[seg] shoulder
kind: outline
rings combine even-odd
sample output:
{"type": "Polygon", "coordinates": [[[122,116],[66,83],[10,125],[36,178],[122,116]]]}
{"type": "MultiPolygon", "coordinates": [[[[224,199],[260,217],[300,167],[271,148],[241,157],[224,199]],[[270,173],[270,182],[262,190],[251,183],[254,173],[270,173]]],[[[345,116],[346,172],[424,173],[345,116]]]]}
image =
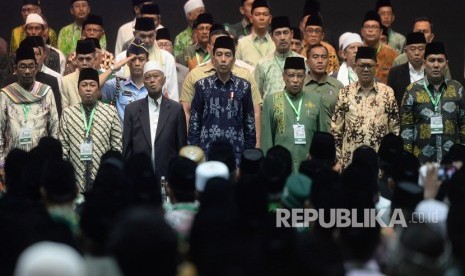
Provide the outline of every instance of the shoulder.
{"type": "Polygon", "coordinates": [[[59,32],[59,35],[63,33],[61,32],[64,32],[71,31],[73,27],[73,23],[72,23],[70,24],[69,24],[61,28],[59,32]]]}
{"type": "Polygon", "coordinates": [[[233,73],[232,75],[235,79],[235,83],[238,85],[242,85],[247,86],[250,88],[251,84],[250,83],[247,79],[237,75],[233,73]]]}
{"type": "Polygon", "coordinates": [[[336,78],[331,75],[330,74],[327,78],[327,82],[328,82],[333,86],[337,88],[341,88],[345,86],[336,78]]]}
{"type": "Polygon", "coordinates": [[[463,88],[463,87],[460,82],[457,81],[452,79],[448,79],[447,81],[446,79],[446,83],[449,87],[450,85],[455,87],[456,88],[463,88]]]}
{"type": "Polygon", "coordinates": [[[77,115],[75,114],[80,114],[80,104],[76,104],[76,105],[69,106],[63,109],[62,114],[63,117],[71,117],[77,115]]]}
{"type": "Polygon", "coordinates": [[[145,98],[139,99],[128,104],[125,108],[125,113],[129,113],[133,112],[139,108],[144,104],[148,104],[147,101],[147,97],[143,97],[145,98]]]}
{"type": "Polygon", "coordinates": [[[174,108],[175,111],[182,111],[183,109],[182,104],[178,102],[168,98],[164,97],[163,98],[162,102],[166,102],[166,104],[170,105],[170,107],[174,108]]]}

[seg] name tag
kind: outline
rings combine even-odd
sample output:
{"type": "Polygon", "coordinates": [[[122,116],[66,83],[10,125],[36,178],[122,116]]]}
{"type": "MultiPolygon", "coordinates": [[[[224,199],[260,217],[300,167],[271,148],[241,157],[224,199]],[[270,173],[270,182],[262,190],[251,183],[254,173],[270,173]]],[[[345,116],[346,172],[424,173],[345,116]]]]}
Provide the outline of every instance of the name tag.
{"type": "Polygon", "coordinates": [[[132,97],[132,93],[130,91],[126,90],[124,90],[122,94],[124,95],[122,96],[132,97]]]}
{"type": "Polygon", "coordinates": [[[19,141],[20,145],[27,145],[32,143],[32,129],[30,128],[26,128],[22,127],[24,128],[20,128],[20,132],[19,141]]]}
{"type": "Polygon", "coordinates": [[[431,117],[430,118],[431,134],[443,134],[443,125],[442,116],[438,115],[435,115],[431,117]]]}
{"type": "Polygon", "coordinates": [[[80,144],[80,160],[83,161],[88,161],[92,160],[93,144],[90,140],[89,142],[85,142],[80,144]]]}
{"type": "Polygon", "coordinates": [[[296,124],[294,125],[293,126],[294,134],[294,138],[295,144],[306,144],[305,129],[304,125],[296,124]]]}

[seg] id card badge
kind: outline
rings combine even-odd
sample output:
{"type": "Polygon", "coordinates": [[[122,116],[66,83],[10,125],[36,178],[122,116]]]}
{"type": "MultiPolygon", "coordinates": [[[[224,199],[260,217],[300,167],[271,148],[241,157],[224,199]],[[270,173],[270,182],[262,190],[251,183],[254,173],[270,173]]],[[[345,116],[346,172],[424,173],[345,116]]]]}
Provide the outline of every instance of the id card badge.
{"type": "Polygon", "coordinates": [[[20,145],[27,145],[32,143],[32,130],[31,128],[27,128],[23,127],[24,128],[20,128],[20,132],[19,141],[20,145]]]}
{"type": "Polygon", "coordinates": [[[93,145],[91,141],[87,142],[85,142],[80,144],[80,160],[83,161],[88,161],[92,160],[92,157],[93,145]]]}
{"type": "Polygon", "coordinates": [[[443,125],[442,116],[438,114],[436,115],[432,115],[434,116],[430,117],[431,134],[443,134],[443,125]]]}
{"type": "Polygon", "coordinates": [[[305,129],[304,125],[296,124],[294,126],[293,124],[294,134],[294,138],[295,144],[306,144],[305,129]]]}

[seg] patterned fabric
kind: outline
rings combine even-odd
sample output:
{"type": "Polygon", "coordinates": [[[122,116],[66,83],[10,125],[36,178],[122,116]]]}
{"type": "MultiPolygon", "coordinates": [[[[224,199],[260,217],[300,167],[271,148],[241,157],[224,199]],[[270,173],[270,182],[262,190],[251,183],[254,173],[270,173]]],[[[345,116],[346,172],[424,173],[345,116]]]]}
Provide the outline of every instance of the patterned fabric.
{"type": "Polygon", "coordinates": [[[188,67],[191,70],[196,67],[200,64],[209,60],[210,56],[207,50],[202,48],[199,44],[194,44],[196,45],[190,45],[185,48],[182,54],[176,57],[177,64],[178,63],[188,67]]]}
{"type": "Polygon", "coordinates": [[[117,92],[117,79],[116,78],[106,81],[101,91],[102,95],[102,100],[108,102],[112,101],[117,97],[116,101],[116,106],[121,123],[122,125],[124,121],[124,111],[126,106],[130,103],[136,100],[144,98],[147,96],[147,90],[144,85],[139,88],[137,86],[131,79],[119,79],[119,89],[117,92]]]}
{"type": "Polygon", "coordinates": [[[402,102],[401,111],[401,136],[404,141],[404,148],[418,157],[421,163],[430,162],[440,162],[453,144],[458,143],[465,144],[465,104],[462,85],[458,82],[454,80],[446,80],[441,84],[440,91],[436,91],[433,85],[429,84],[427,78],[421,80],[411,84],[407,88],[402,102]],[[438,113],[442,116],[443,128],[443,134],[431,134],[430,119],[434,114],[434,108],[430,98],[424,87],[426,85],[431,92],[434,98],[442,91],[442,96],[439,104],[438,113]]]}
{"type": "MultiPolygon", "coordinates": [[[[21,25],[14,28],[11,33],[10,48],[10,53],[13,54],[15,53],[19,46],[20,42],[26,38],[27,34],[25,30],[23,25],[21,25]]],[[[57,35],[55,31],[51,28],[49,26],[49,40],[48,44],[52,45],[54,47],[58,46],[57,45],[57,35]]]]}
{"type": "Polygon", "coordinates": [[[309,151],[314,132],[317,131],[328,131],[326,125],[327,117],[321,105],[321,95],[316,93],[300,92],[297,96],[293,96],[285,91],[283,91],[271,94],[266,97],[263,105],[261,135],[261,148],[265,153],[272,147],[276,145],[280,145],[286,148],[291,152],[293,163],[294,172],[298,172],[301,161],[305,160],[309,151]],[[296,108],[302,98],[302,109],[299,123],[305,126],[305,132],[306,144],[295,144],[293,125],[297,124],[296,114],[287,100],[284,93],[288,93],[289,98],[296,108]]]}
{"type": "Polygon", "coordinates": [[[181,55],[186,47],[192,44],[192,32],[193,32],[192,28],[188,26],[185,30],[178,34],[175,39],[173,51],[175,56],[181,55]]]}
{"type": "Polygon", "coordinates": [[[398,54],[402,53],[406,43],[406,38],[402,34],[398,33],[391,29],[389,29],[388,34],[388,45],[394,49],[398,54]]]}
{"type": "Polygon", "coordinates": [[[303,88],[304,91],[313,94],[313,93],[318,94],[321,96],[322,109],[325,113],[326,124],[326,128],[328,131],[331,127],[331,119],[333,114],[340,90],[345,87],[336,79],[330,76],[327,76],[321,80],[317,81],[308,76],[305,82],[305,86],[303,88]]]}
{"type": "Polygon", "coordinates": [[[389,72],[389,71],[393,65],[392,65],[394,60],[398,55],[396,51],[389,46],[383,44],[377,53],[377,68],[376,77],[378,81],[384,83],[386,85],[389,72]]]}
{"type": "MultiPolygon", "coordinates": [[[[327,74],[330,75],[335,72],[339,71],[339,60],[336,51],[332,45],[324,41],[321,41],[320,44],[327,48],[328,52],[328,65],[326,71],[327,74]]],[[[302,50],[301,55],[305,57],[307,57],[307,51],[309,47],[308,45],[305,45],[302,50]]]]}
{"type": "Polygon", "coordinates": [[[262,98],[264,98],[268,95],[276,92],[283,91],[285,85],[283,78],[283,70],[285,61],[287,57],[296,57],[294,56],[302,57],[301,55],[297,54],[290,50],[288,53],[282,54],[276,51],[261,59],[260,60],[255,67],[254,76],[256,82],[262,98]]]}
{"type": "Polygon", "coordinates": [[[197,82],[195,86],[195,94],[192,105],[188,137],[188,144],[200,146],[207,154],[211,143],[217,141],[227,141],[232,145],[236,156],[236,165],[239,165],[242,152],[246,149],[255,148],[256,142],[255,122],[250,83],[244,79],[237,77],[232,73],[230,79],[225,84],[217,78],[217,73],[197,82]]]}
{"type": "Polygon", "coordinates": [[[198,211],[199,207],[199,202],[195,201],[196,202],[185,202],[172,204],[164,204],[165,218],[168,223],[177,233],[180,240],[184,242],[188,242],[189,235],[195,216],[198,211]]]}
{"type": "MultiPolygon", "coordinates": [[[[180,98],[180,102],[191,103],[194,97],[195,93],[195,86],[196,82],[211,75],[215,74],[216,71],[211,61],[206,63],[202,64],[190,71],[188,75],[187,75],[183,84],[180,98]]],[[[235,64],[232,69],[232,73],[237,76],[244,79],[250,83],[251,87],[253,104],[255,105],[262,104],[263,101],[255,81],[250,71],[235,64]]]]}
{"type": "Polygon", "coordinates": [[[258,37],[255,33],[251,33],[251,34],[247,36],[240,39],[237,46],[236,51],[236,58],[241,60],[245,62],[254,67],[255,67],[259,60],[273,53],[277,49],[268,32],[264,37],[258,37]]]}
{"type": "MultiPolygon", "coordinates": [[[[92,160],[89,162],[91,183],[95,179],[100,163],[101,156],[105,153],[110,150],[122,151],[122,133],[120,121],[116,110],[113,106],[99,102],[96,102],[96,109],[89,136],[93,144],[93,151],[92,160]]],[[[76,173],[76,177],[80,192],[84,192],[86,187],[85,176],[86,171],[85,166],[86,161],[80,161],[80,146],[85,140],[85,130],[83,120],[83,115],[81,109],[81,103],[64,109],[60,126],[61,133],[60,138],[63,148],[64,159],[68,160],[73,164],[76,173]]],[[[89,187],[93,184],[88,183],[89,187]]]]}
{"type": "MultiPolygon", "coordinates": [[[[75,51],[76,46],[77,42],[81,37],[82,27],[77,25],[76,22],[74,22],[66,26],[61,29],[58,36],[58,48],[62,51],[65,56],[69,56],[73,52],[75,51]]],[[[104,33],[99,41],[102,49],[106,49],[106,37],[104,33]]]]}
{"type": "MultiPolygon", "coordinates": [[[[49,86],[37,82],[34,86],[32,94],[36,95],[27,96],[23,95],[19,96],[13,90],[17,89],[18,84],[14,83],[3,88],[0,92],[0,126],[1,130],[0,143],[0,165],[3,166],[5,158],[11,149],[18,148],[28,151],[37,146],[40,139],[45,136],[51,136],[58,139],[59,121],[54,96],[49,86]],[[23,145],[20,144],[20,132],[21,128],[30,128],[32,131],[32,143],[23,145]],[[27,121],[25,121],[23,103],[29,107],[29,111],[27,121]]],[[[23,89],[23,94],[28,92],[23,89]]]]}
{"type": "Polygon", "coordinates": [[[397,103],[395,99],[393,90],[388,86],[378,82],[375,82],[374,86],[367,96],[358,81],[345,87],[339,92],[339,96],[332,119],[331,132],[335,136],[337,157],[343,169],[349,165],[352,159],[352,154],[355,149],[362,145],[368,145],[377,151],[381,141],[384,136],[389,133],[399,134],[399,116],[397,103]]]}
{"type": "MultiPolygon", "coordinates": [[[[105,50],[103,51],[102,52],[102,60],[101,60],[99,68],[95,68],[98,70],[103,71],[109,70],[111,65],[114,65],[115,61],[114,56],[113,54],[105,50]]],[[[76,52],[73,52],[73,53],[69,55],[67,60],[66,63],[66,67],[64,75],[65,75],[69,74],[73,72],[77,69],[76,56],[76,52]]]]}

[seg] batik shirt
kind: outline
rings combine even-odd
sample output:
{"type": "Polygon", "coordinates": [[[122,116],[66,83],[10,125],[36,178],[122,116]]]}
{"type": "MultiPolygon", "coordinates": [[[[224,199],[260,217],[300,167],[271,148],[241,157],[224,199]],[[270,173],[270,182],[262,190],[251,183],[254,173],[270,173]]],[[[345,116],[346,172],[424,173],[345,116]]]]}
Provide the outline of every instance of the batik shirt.
{"type": "Polygon", "coordinates": [[[40,138],[47,136],[58,138],[59,122],[54,96],[50,86],[35,81],[32,92],[26,91],[16,82],[3,88],[0,92],[0,166],[2,166],[6,157],[11,149],[18,148],[28,151],[37,146],[39,142],[40,138]],[[31,143],[25,144],[21,144],[20,139],[20,133],[22,128],[31,128],[31,143]],[[13,91],[16,90],[22,90],[23,95],[32,94],[30,98],[23,98],[13,91]],[[41,99],[33,102],[29,101],[36,96],[41,99]]]}
{"type": "Polygon", "coordinates": [[[210,55],[207,50],[202,48],[199,44],[194,44],[196,45],[190,45],[185,48],[182,54],[176,57],[176,61],[180,64],[181,64],[187,67],[191,70],[201,63],[206,62],[210,59],[210,55]]]}
{"type": "MultiPolygon", "coordinates": [[[[78,26],[74,21],[73,23],[66,26],[61,29],[58,36],[58,47],[63,53],[66,56],[70,55],[75,50],[77,42],[81,38],[82,30],[82,26],[78,26]]],[[[99,42],[102,49],[106,49],[106,37],[104,33],[99,42]]]]}
{"type": "Polygon", "coordinates": [[[262,97],[264,98],[268,95],[276,92],[283,91],[285,85],[283,78],[283,70],[285,61],[287,57],[303,57],[297,54],[292,51],[282,54],[276,51],[265,57],[258,62],[255,68],[254,75],[256,82],[262,97]]]}
{"type": "Polygon", "coordinates": [[[191,27],[187,27],[187,28],[176,36],[174,44],[173,53],[174,51],[174,56],[182,55],[183,52],[186,47],[192,44],[192,33],[193,31],[191,27]]]}
{"type": "Polygon", "coordinates": [[[389,72],[393,65],[394,60],[398,55],[396,51],[388,45],[380,44],[379,48],[377,50],[377,66],[376,77],[378,81],[384,83],[386,85],[389,72]]]}
{"type": "Polygon", "coordinates": [[[451,146],[457,143],[465,144],[465,104],[462,85],[456,81],[447,79],[443,82],[438,90],[424,78],[408,86],[404,95],[401,108],[401,137],[403,138],[405,150],[411,152],[417,157],[421,163],[430,162],[440,162],[451,146]],[[434,98],[442,95],[439,102],[437,112],[442,118],[443,130],[443,134],[431,134],[431,118],[436,112],[425,86],[428,88],[434,98]]]}
{"type": "Polygon", "coordinates": [[[207,154],[211,143],[217,141],[225,141],[230,143],[233,147],[236,159],[236,165],[239,165],[242,152],[246,149],[250,149],[255,148],[256,142],[256,138],[254,112],[250,84],[249,82],[232,74],[228,81],[224,84],[216,74],[198,81],[195,86],[195,93],[191,107],[191,114],[189,126],[188,144],[201,147],[207,154]]]}
{"type": "Polygon", "coordinates": [[[92,161],[80,161],[80,145],[86,141],[83,113],[81,104],[77,104],[64,109],[61,119],[60,126],[61,133],[60,138],[63,148],[64,159],[68,160],[73,164],[76,174],[76,178],[80,193],[86,191],[86,187],[90,187],[97,173],[102,155],[110,150],[122,152],[122,131],[120,121],[115,107],[101,102],[97,102],[95,108],[95,112],[92,124],[90,130],[89,139],[93,144],[92,161]],[[86,168],[87,164],[89,168],[88,172],[91,183],[86,183],[86,168]]]}
{"type": "Polygon", "coordinates": [[[347,86],[340,90],[331,125],[331,132],[334,136],[336,144],[336,149],[337,157],[343,169],[349,165],[352,159],[352,154],[354,150],[360,146],[365,145],[372,147],[377,152],[381,141],[384,136],[389,133],[399,134],[400,125],[399,121],[398,108],[392,88],[379,82],[375,82],[373,87],[367,96],[358,81],[347,86]]]}

